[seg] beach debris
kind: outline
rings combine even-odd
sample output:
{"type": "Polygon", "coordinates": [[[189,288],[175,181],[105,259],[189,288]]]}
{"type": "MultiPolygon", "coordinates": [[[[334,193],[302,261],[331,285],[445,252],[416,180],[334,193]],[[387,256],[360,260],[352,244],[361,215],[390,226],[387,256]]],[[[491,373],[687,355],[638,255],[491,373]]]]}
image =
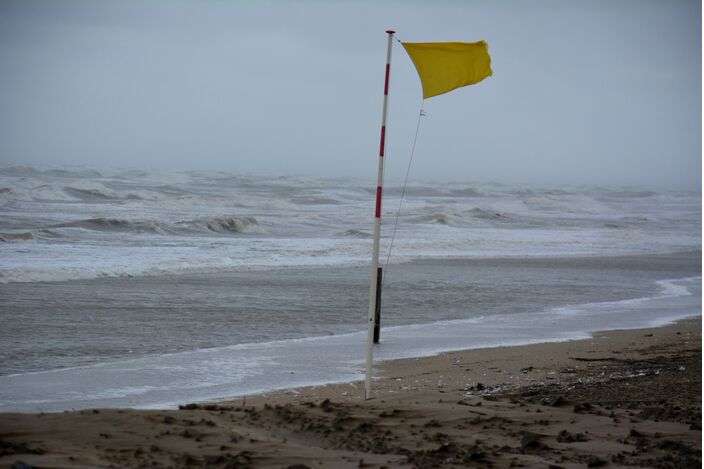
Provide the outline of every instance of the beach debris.
{"type": "Polygon", "coordinates": [[[576,404],[573,409],[573,412],[578,413],[589,413],[592,409],[593,411],[593,406],[590,404],[586,402],[583,402],[576,404]]]}
{"type": "Polygon", "coordinates": [[[0,457],[8,455],[19,454],[33,454],[40,455],[45,453],[44,449],[29,446],[26,442],[15,443],[11,442],[0,439],[0,457]]]}
{"type": "Polygon", "coordinates": [[[588,469],[590,467],[602,467],[608,465],[608,461],[605,460],[599,457],[594,455],[590,455],[587,459],[586,461],[588,469]]]}
{"type": "Polygon", "coordinates": [[[331,412],[333,411],[335,406],[328,397],[320,403],[320,408],[325,412],[331,412]]]}
{"type": "Polygon", "coordinates": [[[580,432],[576,433],[572,433],[566,430],[561,430],[557,437],[557,441],[564,443],[581,442],[588,441],[587,437],[584,433],[580,432]]]}
{"type": "Polygon", "coordinates": [[[508,386],[503,384],[495,385],[485,385],[479,381],[476,385],[472,386],[466,386],[463,390],[465,396],[481,396],[485,398],[489,398],[506,390],[508,386]]]}
{"type": "Polygon", "coordinates": [[[547,448],[547,446],[540,441],[541,438],[545,436],[545,435],[540,434],[528,431],[520,431],[521,439],[520,444],[522,450],[547,448]]]}
{"type": "Polygon", "coordinates": [[[477,407],[482,405],[482,401],[472,402],[468,400],[464,399],[462,399],[458,401],[457,400],[456,404],[466,406],[477,407]]]}
{"type": "Polygon", "coordinates": [[[545,405],[553,407],[557,407],[564,406],[569,404],[567,400],[561,395],[556,395],[554,396],[550,396],[543,399],[542,402],[545,405]]]}

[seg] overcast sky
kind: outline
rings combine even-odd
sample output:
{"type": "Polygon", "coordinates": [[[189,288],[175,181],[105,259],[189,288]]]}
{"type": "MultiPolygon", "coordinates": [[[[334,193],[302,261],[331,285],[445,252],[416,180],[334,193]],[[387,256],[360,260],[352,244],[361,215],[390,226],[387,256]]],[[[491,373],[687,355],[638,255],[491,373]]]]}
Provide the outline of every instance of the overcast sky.
{"type": "MultiPolygon", "coordinates": [[[[701,188],[701,2],[696,0],[368,1],[146,1],[0,0],[0,164],[74,164],[87,166],[223,170],[250,173],[376,177],[387,28],[397,29],[399,41],[488,41],[495,75],[476,85],[426,100],[412,173],[412,179],[629,184],[662,184],[697,189],[701,188]]],[[[421,84],[406,53],[397,42],[393,51],[387,163],[390,178],[402,178],[407,163],[421,99],[421,84]]]]}

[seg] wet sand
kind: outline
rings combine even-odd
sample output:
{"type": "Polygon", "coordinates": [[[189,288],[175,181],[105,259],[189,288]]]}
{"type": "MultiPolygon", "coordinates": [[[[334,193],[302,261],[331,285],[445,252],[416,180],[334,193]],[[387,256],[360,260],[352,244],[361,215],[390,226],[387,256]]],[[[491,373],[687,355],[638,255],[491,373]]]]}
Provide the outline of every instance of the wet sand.
{"type": "Polygon", "coordinates": [[[526,467],[555,468],[614,467],[701,468],[701,317],[659,328],[597,333],[591,339],[558,343],[452,352],[434,357],[387,362],[378,366],[374,400],[362,401],[362,382],[286,390],[228,402],[184,405],[180,410],[139,410],[101,409],[51,414],[0,414],[0,467],[271,467],[276,468],[297,467],[526,467]]]}

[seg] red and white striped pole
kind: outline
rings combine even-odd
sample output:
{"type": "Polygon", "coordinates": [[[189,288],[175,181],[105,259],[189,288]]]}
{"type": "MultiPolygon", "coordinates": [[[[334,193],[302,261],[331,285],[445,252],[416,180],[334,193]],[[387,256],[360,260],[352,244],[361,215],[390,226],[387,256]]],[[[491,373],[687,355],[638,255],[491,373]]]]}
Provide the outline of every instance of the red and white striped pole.
{"type": "Polygon", "coordinates": [[[381,132],[375,210],[373,243],[372,258],[372,273],[370,283],[370,287],[368,321],[368,335],[366,361],[365,394],[365,399],[370,399],[372,396],[371,384],[373,359],[373,346],[377,282],[379,259],[379,252],[381,221],[382,197],[382,189],[384,169],[384,160],[388,103],[389,85],[391,57],[393,36],[395,31],[391,30],[387,30],[388,38],[384,90],[381,132]]]}

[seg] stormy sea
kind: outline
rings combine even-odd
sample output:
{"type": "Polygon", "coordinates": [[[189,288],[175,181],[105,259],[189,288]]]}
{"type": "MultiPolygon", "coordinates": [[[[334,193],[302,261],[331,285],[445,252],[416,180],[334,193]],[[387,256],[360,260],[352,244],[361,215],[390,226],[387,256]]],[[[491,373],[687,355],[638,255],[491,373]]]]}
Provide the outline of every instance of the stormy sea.
{"type": "MultiPolygon", "coordinates": [[[[359,380],[363,375],[375,186],[368,181],[341,178],[277,177],[214,172],[18,167],[0,169],[0,411],[38,412],[97,407],[163,408],[187,402],[214,400],[298,386],[359,380]]],[[[381,261],[384,269],[381,341],[374,352],[377,360],[433,355],[443,351],[585,338],[594,331],[655,326],[701,313],[701,192],[629,187],[508,185],[495,183],[412,181],[407,187],[388,183],[384,193],[381,261]]]]}

